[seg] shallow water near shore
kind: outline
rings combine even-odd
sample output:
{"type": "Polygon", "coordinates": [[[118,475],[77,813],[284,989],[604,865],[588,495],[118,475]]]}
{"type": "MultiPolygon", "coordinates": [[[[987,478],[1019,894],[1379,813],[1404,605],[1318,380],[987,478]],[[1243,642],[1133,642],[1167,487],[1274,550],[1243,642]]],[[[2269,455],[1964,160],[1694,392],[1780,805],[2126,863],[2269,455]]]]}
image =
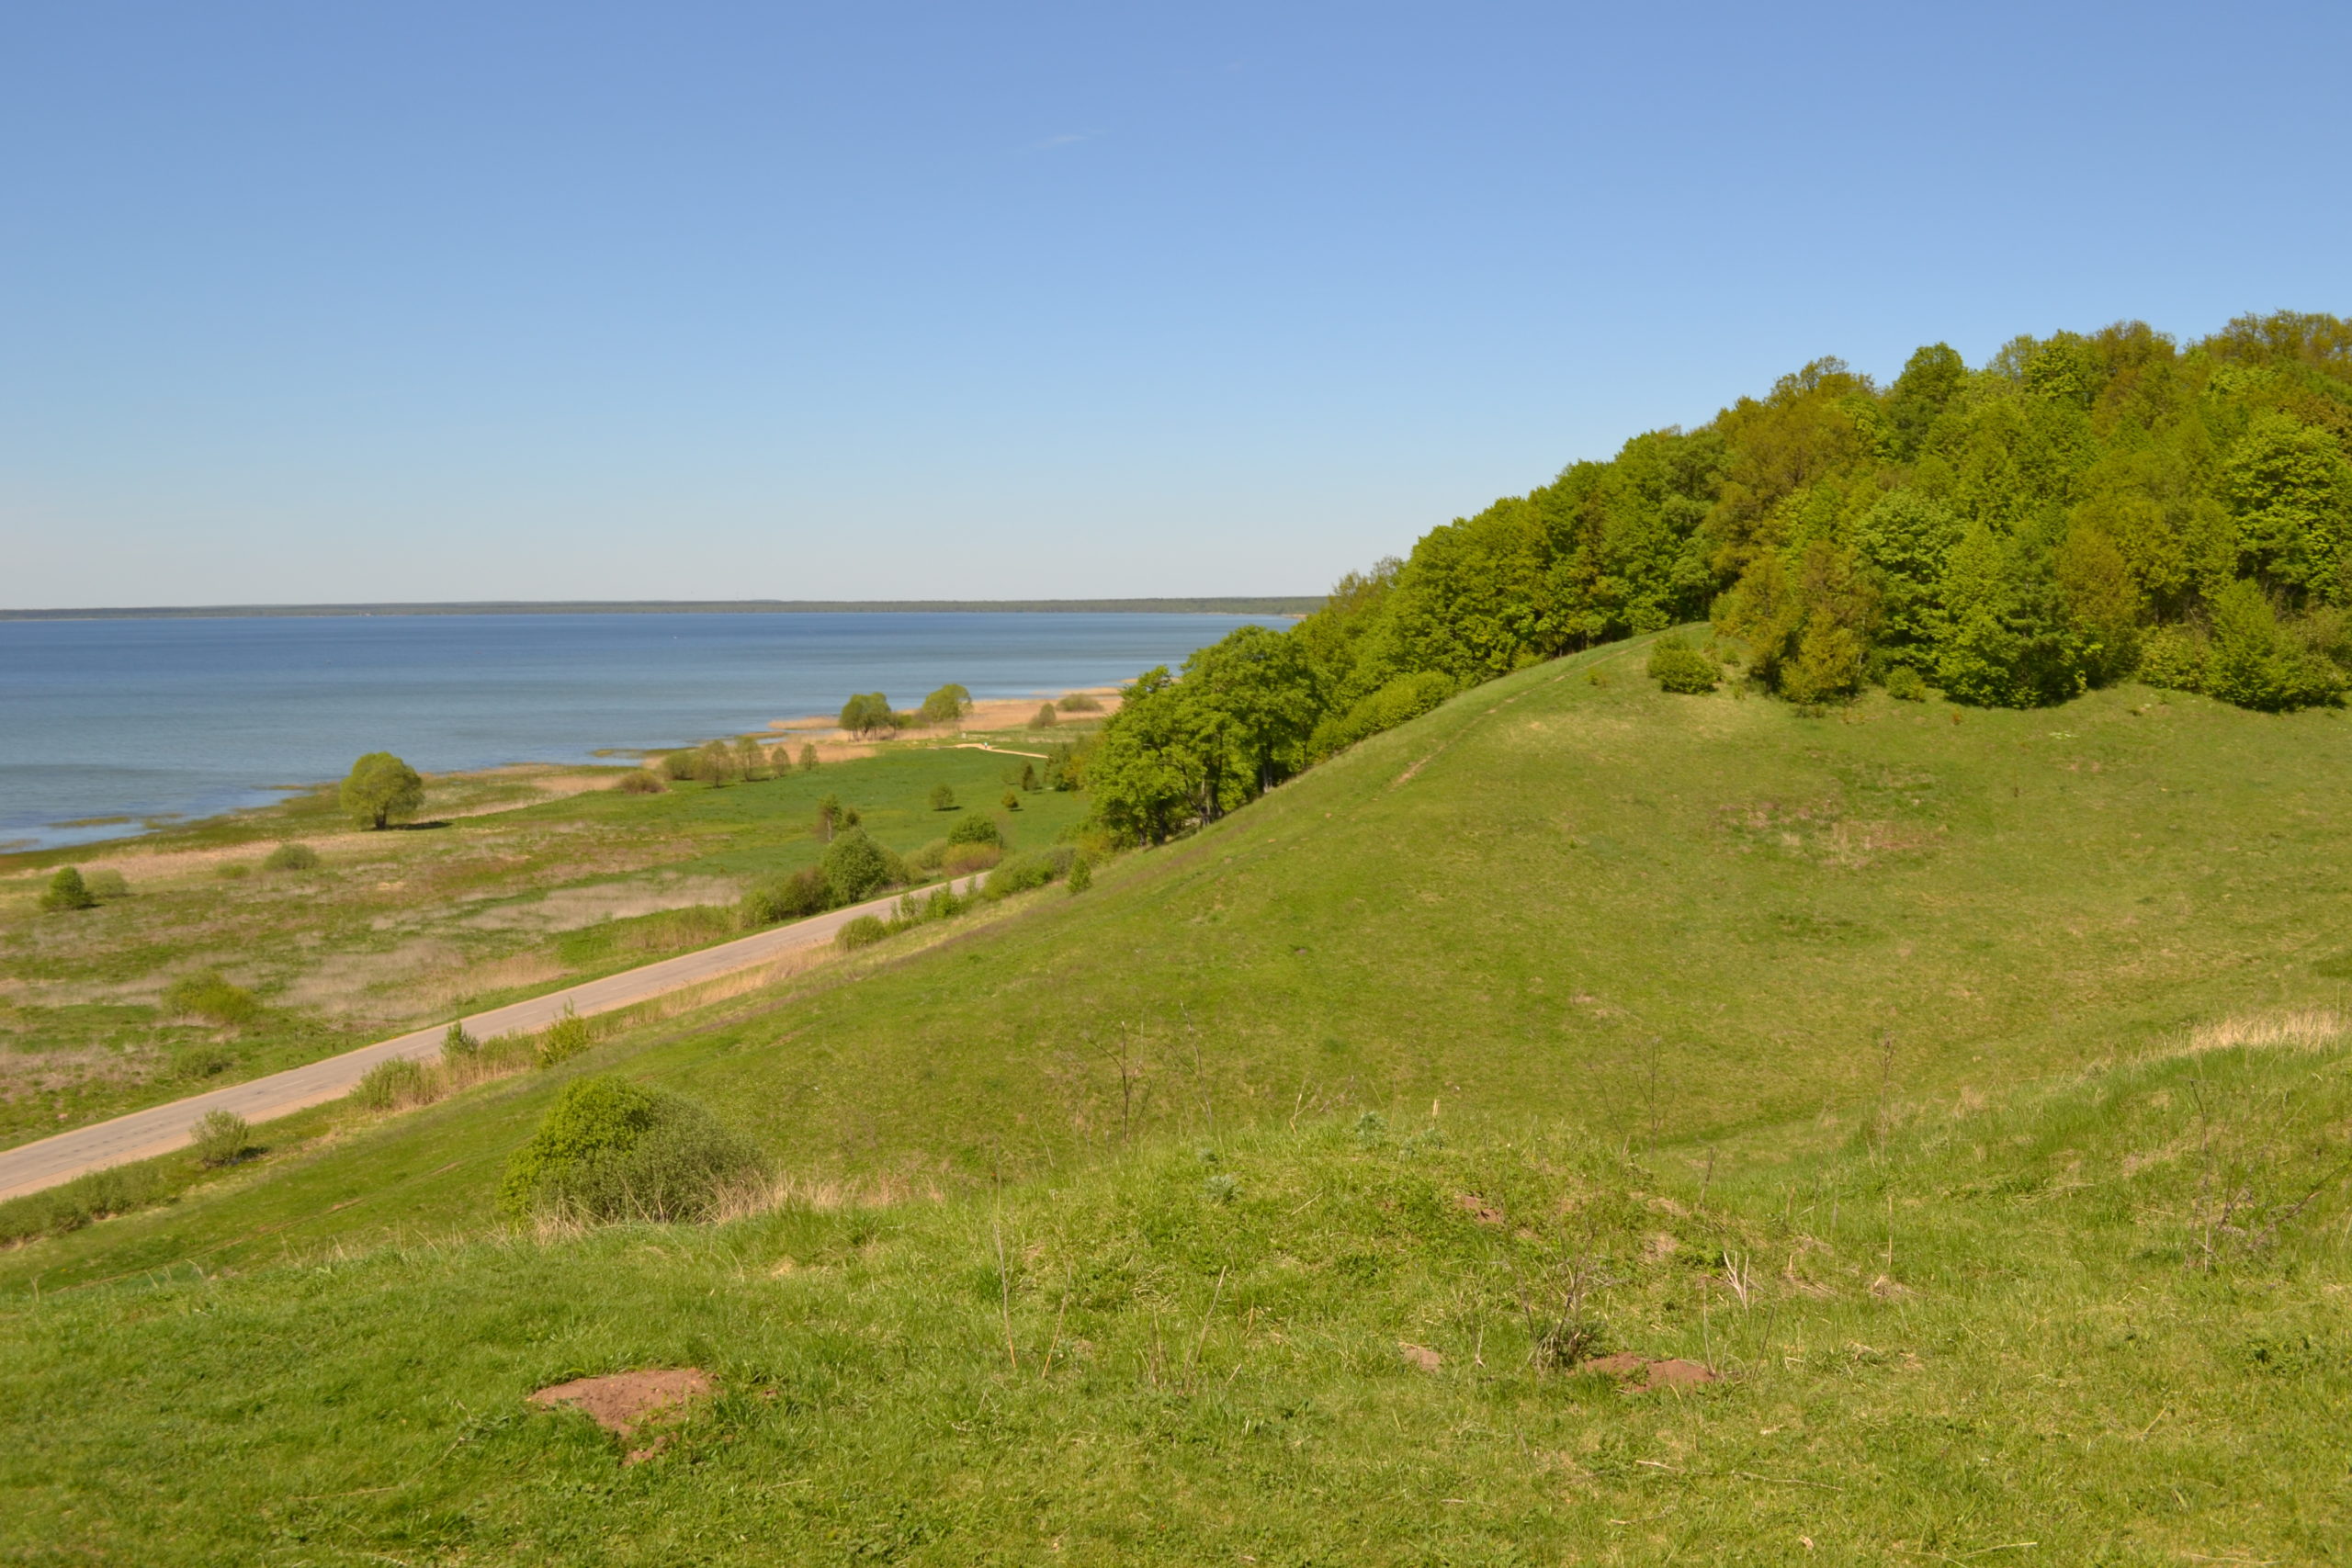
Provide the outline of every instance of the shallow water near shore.
{"type": "Polygon", "coordinates": [[[835,711],[852,692],[881,690],[903,708],[949,681],[982,698],[1024,696],[1124,682],[1155,664],[1171,664],[1256,616],[1114,613],[797,613],[363,616],[0,622],[0,848],[45,847],[135,834],[152,820],[202,816],[266,802],[276,790],[339,776],[360,752],[390,749],[429,773],[526,761],[590,761],[604,749],[656,749],[762,728],[774,719],[835,711]]]}

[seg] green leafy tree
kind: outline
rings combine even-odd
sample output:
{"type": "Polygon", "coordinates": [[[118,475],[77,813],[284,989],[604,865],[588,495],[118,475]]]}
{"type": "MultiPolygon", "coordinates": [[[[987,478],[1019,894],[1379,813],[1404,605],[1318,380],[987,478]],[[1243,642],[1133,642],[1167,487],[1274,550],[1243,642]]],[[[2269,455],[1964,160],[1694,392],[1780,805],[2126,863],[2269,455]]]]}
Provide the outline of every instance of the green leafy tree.
{"type": "Polygon", "coordinates": [[[844,705],[839,716],[840,728],[853,736],[863,738],[889,733],[898,727],[899,716],[891,707],[886,695],[880,693],[854,694],[844,705]]]}
{"type": "Polygon", "coordinates": [[[820,762],[814,742],[804,742],[798,756],[798,769],[804,773],[815,772],[820,762]]]}
{"type": "Polygon", "coordinates": [[[925,698],[917,714],[918,721],[924,726],[943,726],[956,723],[972,709],[972,697],[967,689],[960,684],[950,683],[938,688],[925,698]]]}
{"type": "Polygon", "coordinates": [[[1878,646],[1894,652],[1899,662],[1925,663],[1944,630],[1943,580],[1952,548],[1960,537],[1960,523],[1947,508],[1915,490],[1904,489],[1888,493],[1861,516],[1855,528],[1856,551],[1861,562],[1872,573],[1880,603],[1875,628],[1878,646]]]}
{"type": "Polygon", "coordinates": [[[942,783],[933,786],[930,794],[930,807],[934,811],[950,811],[956,808],[955,792],[949,784],[942,783]]]}
{"type": "Polygon", "coordinates": [[[377,831],[386,829],[393,820],[413,818],[424,804],[424,784],[421,776],[400,758],[387,751],[366,754],[356,761],[340,787],[340,802],[344,810],[359,825],[377,831]]]}
{"type": "Polygon", "coordinates": [[[1221,716],[1234,754],[1234,763],[1252,793],[1261,794],[1306,764],[1306,744],[1320,712],[1313,672],[1298,640],[1263,626],[1248,625],[1188,659],[1182,685],[1183,701],[1221,716]]]}
{"type": "Polygon", "coordinates": [[[2222,491],[2237,525],[2243,569],[2262,583],[2335,604],[2352,601],[2352,468],[2335,436],[2282,413],[2256,414],[2230,453],[2223,473],[2222,491]]]}
{"type": "Polygon", "coordinates": [[[1055,705],[1051,703],[1041,705],[1030,722],[1031,728],[1046,728],[1055,727],[1058,722],[1058,716],[1055,705]]]}

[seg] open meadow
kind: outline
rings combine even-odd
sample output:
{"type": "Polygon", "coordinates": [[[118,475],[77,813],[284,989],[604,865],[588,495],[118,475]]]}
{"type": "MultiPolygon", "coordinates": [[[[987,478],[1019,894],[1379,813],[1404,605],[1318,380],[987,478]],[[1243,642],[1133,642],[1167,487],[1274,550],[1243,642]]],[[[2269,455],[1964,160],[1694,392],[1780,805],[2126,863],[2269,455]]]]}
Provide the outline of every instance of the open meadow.
{"type": "Polygon", "coordinates": [[[1633,644],[1534,665],[1365,742],[1204,830],[952,921],[920,927],[805,976],[614,1026],[584,1055],[398,1114],[338,1108],[256,1130],[272,1148],[146,1209],[0,1252],[4,1387],[21,1439],[0,1459],[0,1541],[25,1562],[2339,1562],[2352,1381],[2352,726],[2332,710],[2273,716],[2130,684],[2024,713],[1866,697],[1817,715],[1742,693],[1663,694],[1633,644]],[[762,1152],[771,1177],[704,1225],[513,1226],[499,1206],[502,1172],[560,1095],[602,1074],[695,1100],[762,1152]],[[564,1380],[650,1367],[701,1368],[713,1392],[626,1441],[526,1396],[564,1380]]]}

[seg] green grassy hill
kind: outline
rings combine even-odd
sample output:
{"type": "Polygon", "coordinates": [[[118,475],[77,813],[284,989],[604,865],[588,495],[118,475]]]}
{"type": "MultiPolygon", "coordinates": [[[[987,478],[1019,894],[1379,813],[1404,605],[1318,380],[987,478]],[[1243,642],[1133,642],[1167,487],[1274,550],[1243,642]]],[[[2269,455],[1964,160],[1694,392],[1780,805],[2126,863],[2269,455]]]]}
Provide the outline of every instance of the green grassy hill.
{"type": "Polygon", "coordinates": [[[1751,697],[1662,695],[1625,646],[1522,671],[1362,746],[1199,835],[958,924],[925,928],[816,976],[621,1032],[578,1062],[386,1120],[345,1117],[168,1207],[0,1254],[6,1400],[21,1439],[0,1458],[7,1551],[154,1562],[1208,1561],[2331,1561],[2351,1430],[2346,981],[2352,976],[2352,726],[2326,712],[2276,718],[2127,687],[2036,713],[1869,700],[1825,719],[1751,697]],[[795,1181],[782,1207],[715,1227],[505,1237],[490,1206],[501,1166],[565,1080],[613,1069],[695,1096],[765,1143],[795,1181]],[[586,1371],[701,1364],[723,1390],[659,1461],[626,1469],[584,1420],[523,1405],[532,1388],[586,1371]],[[1723,1382],[1642,1394],[1542,1364],[1566,1317],[1615,1349],[1708,1362],[1723,1382]]]}

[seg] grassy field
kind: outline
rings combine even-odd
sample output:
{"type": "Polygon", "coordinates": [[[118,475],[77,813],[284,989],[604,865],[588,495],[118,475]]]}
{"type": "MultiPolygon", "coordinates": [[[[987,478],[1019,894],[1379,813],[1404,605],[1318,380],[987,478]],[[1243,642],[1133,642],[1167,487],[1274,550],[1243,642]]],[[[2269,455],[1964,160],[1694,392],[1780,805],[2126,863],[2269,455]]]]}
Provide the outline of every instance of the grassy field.
{"type": "Polygon", "coordinates": [[[942,834],[953,816],[930,810],[929,791],[946,782],[968,808],[1000,815],[1016,843],[1047,843],[1083,809],[1071,795],[1031,792],[1011,815],[996,804],[1023,759],[967,750],[910,746],[775,779],[715,786],[688,783],[650,797],[610,789],[628,770],[513,770],[435,780],[421,822],[392,833],[354,833],[323,791],[262,811],[108,846],[0,858],[0,1146],[287,1066],[732,935],[731,908],[753,877],[814,863],[814,805],[829,793],[857,807],[876,838],[903,852],[942,834]],[[158,1002],[172,979],[210,967],[258,995],[264,1012],[232,1031],[164,1011],[158,1002]],[[131,891],[92,910],[43,914],[37,897],[55,863],[119,869],[131,891]],[[281,839],[311,843],[323,863],[313,872],[268,872],[260,863],[281,839]]]}
{"type": "Polygon", "coordinates": [[[769,988],[621,1027],[583,1058],[396,1117],[318,1116],[273,1154],[154,1210],[0,1253],[0,1382],[18,1440],[0,1456],[0,1541],[24,1561],[383,1562],[2025,1562],[2340,1561],[2352,1435],[2352,1043],[2345,1025],[2352,968],[2352,726],[2328,713],[2274,718],[2131,688],[2025,715],[1874,700],[1825,718],[1740,695],[1665,697],[1623,647],[1522,671],[1366,744],[1191,840],[1113,863],[1082,897],[1055,886],[769,988]],[[613,1069],[697,1097],[768,1146],[786,1178],[775,1207],[713,1227],[509,1235],[490,1207],[502,1162],[577,1072],[613,1069]],[[659,1460],[630,1468],[583,1418],[525,1406],[531,1389],[582,1373],[693,1363],[721,1386],[659,1460]],[[1544,1364],[1564,1321],[1611,1349],[1702,1362],[1720,1382],[1644,1393],[1544,1364]]]}

